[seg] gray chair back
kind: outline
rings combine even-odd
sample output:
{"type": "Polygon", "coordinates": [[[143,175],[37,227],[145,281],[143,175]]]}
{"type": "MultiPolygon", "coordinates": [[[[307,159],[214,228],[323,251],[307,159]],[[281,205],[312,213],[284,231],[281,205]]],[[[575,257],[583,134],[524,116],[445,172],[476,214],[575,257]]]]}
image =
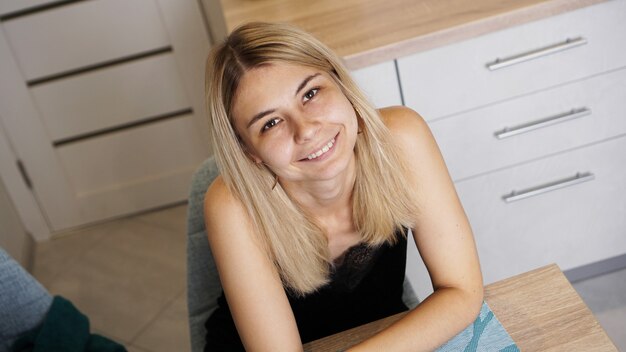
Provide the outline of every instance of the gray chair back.
{"type": "Polygon", "coordinates": [[[222,293],[222,289],[217,270],[209,245],[204,222],[204,196],[209,186],[218,174],[218,169],[212,157],[203,162],[194,174],[192,178],[187,214],[187,289],[189,324],[192,352],[203,352],[205,341],[205,322],[217,307],[217,300],[222,293]]]}

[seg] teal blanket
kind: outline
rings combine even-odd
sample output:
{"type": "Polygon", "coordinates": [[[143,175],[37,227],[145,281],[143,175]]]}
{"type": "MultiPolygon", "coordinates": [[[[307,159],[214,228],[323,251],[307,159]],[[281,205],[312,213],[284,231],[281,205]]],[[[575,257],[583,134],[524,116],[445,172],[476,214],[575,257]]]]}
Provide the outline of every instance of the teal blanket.
{"type": "Polygon", "coordinates": [[[470,352],[492,352],[520,352],[518,347],[484,301],[479,315],[473,323],[445,344],[436,350],[438,352],[451,352],[455,351],[470,352]]]}
{"type": "Polygon", "coordinates": [[[51,307],[42,324],[37,328],[27,333],[16,341],[12,347],[12,351],[17,352],[126,352],[127,350],[121,345],[102,336],[90,333],[89,321],[87,317],[74,307],[72,303],[61,297],[55,296],[51,307]]]}

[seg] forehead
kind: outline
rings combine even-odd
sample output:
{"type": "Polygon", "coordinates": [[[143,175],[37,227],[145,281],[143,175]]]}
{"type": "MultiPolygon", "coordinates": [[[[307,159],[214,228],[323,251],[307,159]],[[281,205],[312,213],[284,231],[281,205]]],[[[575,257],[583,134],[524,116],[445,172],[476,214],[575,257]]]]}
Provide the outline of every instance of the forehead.
{"type": "Polygon", "coordinates": [[[278,62],[263,65],[249,70],[244,74],[239,83],[233,101],[232,111],[235,118],[250,118],[246,115],[254,114],[264,110],[278,107],[282,100],[286,99],[293,98],[296,90],[303,80],[312,75],[319,73],[321,77],[330,78],[328,74],[319,69],[311,67],[278,62]]]}

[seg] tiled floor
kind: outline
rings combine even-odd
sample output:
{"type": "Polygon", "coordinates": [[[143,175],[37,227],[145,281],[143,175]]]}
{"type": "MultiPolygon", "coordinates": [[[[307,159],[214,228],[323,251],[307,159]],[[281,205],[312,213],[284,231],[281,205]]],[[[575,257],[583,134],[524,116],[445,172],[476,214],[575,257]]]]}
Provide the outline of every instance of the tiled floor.
{"type": "MultiPolygon", "coordinates": [[[[130,352],[189,351],[185,282],[185,221],[186,205],[163,210],[94,226],[59,237],[45,243],[38,244],[35,256],[34,275],[54,294],[60,294],[71,300],[81,310],[89,316],[94,331],[114,339],[126,345],[130,352]]],[[[626,350],[626,269],[577,283],[573,286],[584,299],[620,350],[626,350]]]]}
{"type": "Polygon", "coordinates": [[[617,347],[619,351],[626,351],[626,269],[617,271],[572,284],[579,294],[590,308],[599,322],[617,347]]]}
{"type": "Polygon", "coordinates": [[[160,211],[98,225],[68,234],[37,245],[33,274],[54,294],[58,294],[70,299],[78,308],[90,318],[92,330],[126,345],[130,352],[154,352],[189,351],[185,280],[185,227],[186,206],[179,206],[160,211]]]}

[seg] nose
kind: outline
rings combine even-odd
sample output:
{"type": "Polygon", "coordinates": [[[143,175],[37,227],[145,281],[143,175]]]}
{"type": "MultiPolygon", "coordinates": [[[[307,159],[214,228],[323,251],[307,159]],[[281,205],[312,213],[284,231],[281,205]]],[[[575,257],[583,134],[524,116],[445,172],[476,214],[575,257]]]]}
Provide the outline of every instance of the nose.
{"type": "Polygon", "coordinates": [[[300,144],[308,142],[314,139],[318,132],[320,128],[320,123],[313,119],[301,118],[297,118],[293,120],[294,130],[294,139],[296,143],[300,144]]]}

